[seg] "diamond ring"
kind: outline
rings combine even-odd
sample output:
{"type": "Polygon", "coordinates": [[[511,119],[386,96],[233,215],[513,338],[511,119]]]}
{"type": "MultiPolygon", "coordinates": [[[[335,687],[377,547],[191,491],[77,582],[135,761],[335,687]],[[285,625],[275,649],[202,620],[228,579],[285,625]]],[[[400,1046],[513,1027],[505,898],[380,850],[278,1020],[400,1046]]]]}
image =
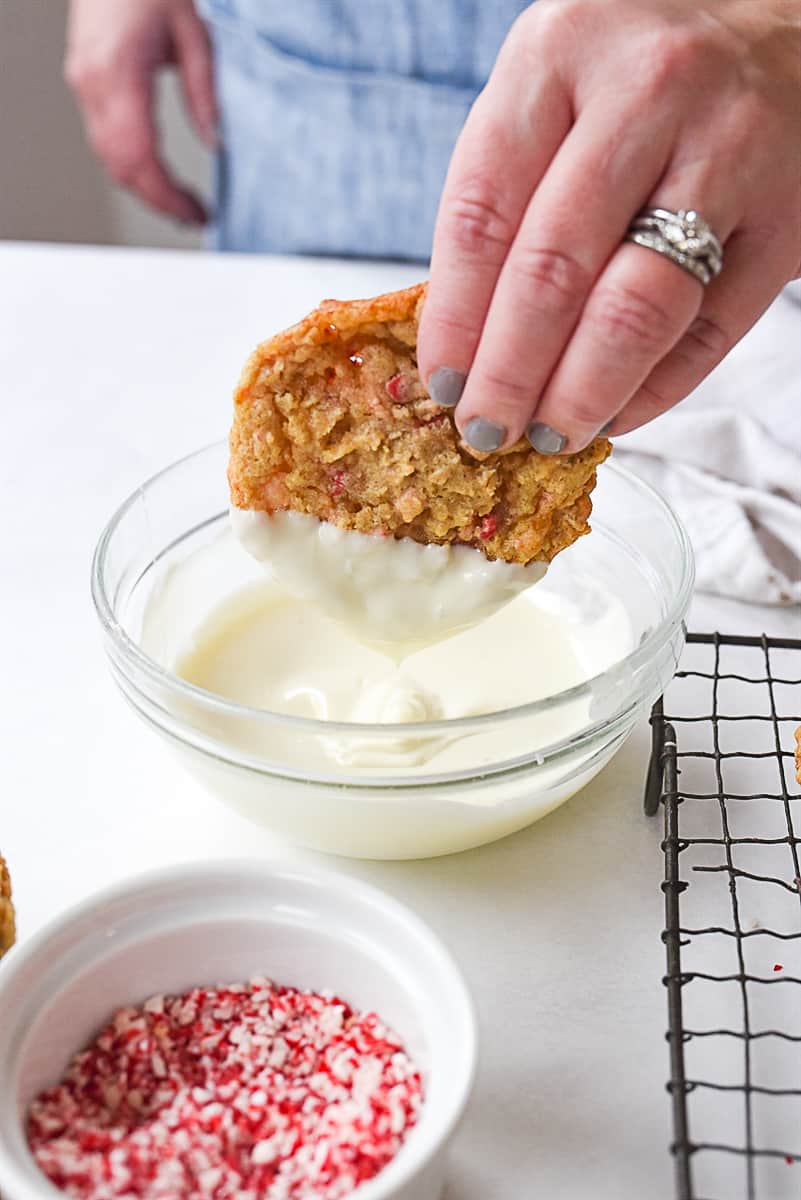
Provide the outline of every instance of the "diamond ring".
{"type": "Polygon", "coordinates": [[[676,212],[661,208],[650,208],[642,211],[632,222],[627,233],[625,240],[653,250],[670,259],[705,285],[718,275],[723,265],[723,247],[707,222],[694,210],[680,210],[676,212]]]}

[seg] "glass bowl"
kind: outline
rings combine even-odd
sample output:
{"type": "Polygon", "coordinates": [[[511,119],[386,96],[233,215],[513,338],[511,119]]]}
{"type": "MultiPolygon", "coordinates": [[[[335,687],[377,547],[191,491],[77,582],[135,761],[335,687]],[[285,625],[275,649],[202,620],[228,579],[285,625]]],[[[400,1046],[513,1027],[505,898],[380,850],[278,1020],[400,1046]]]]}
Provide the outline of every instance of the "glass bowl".
{"type": "Polygon", "coordinates": [[[593,532],[557,557],[537,589],[546,588],[551,604],[568,614],[578,636],[594,630],[593,645],[603,649],[610,613],[626,626],[625,645],[598,657],[584,682],[520,706],[472,717],[402,725],[331,722],[249,708],[190,684],[171,670],[176,648],[227,596],[263,576],[263,570],[236,545],[228,528],[227,445],[222,441],[183,458],[142,485],[115,513],[99,538],[92,569],[92,592],[112,673],[123,694],[150,727],[168,740],[188,769],[225,803],[291,841],[321,851],[357,857],[399,859],[435,856],[474,847],[519,830],[562,804],[600,772],[672,676],[683,645],[685,616],[693,585],[693,560],[686,533],[666,503],[649,486],[612,462],[602,466],[594,496],[593,532]],[[430,746],[424,762],[397,764],[392,748],[411,735],[430,746]],[[355,767],[347,761],[382,763],[393,765],[355,767]]]}

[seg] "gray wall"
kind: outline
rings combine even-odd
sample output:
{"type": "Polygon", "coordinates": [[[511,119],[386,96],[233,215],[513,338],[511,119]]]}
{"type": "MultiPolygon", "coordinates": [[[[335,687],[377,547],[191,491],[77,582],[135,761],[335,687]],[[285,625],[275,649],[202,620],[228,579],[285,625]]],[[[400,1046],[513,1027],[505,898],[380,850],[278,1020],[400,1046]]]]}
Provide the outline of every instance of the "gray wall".
{"type": "MultiPolygon", "coordinates": [[[[0,0],[0,238],[183,247],[198,246],[201,235],[153,214],[109,182],[87,148],[74,101],[61,77],[67,0],[0,0]]],[[[174,80],[166,77],[160,86],[159,112],[165,133],[167,152],[178,173],[206,193],[207,157],[189,129],[174,80]]]]}

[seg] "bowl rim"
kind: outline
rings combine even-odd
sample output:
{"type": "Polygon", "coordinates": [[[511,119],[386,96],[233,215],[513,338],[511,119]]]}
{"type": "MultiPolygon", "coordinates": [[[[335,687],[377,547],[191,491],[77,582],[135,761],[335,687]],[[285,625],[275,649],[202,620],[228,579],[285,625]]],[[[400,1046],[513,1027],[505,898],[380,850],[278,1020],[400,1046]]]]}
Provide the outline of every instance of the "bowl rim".
{"type": "MultiPolygon", "coordinates": [[[[105,589],[103,575],[109,547],[122,519],[148,489],[174,470],[228,444],[220,438],[177,459],[149,477],[120,504],[104,526],[96,544],[91,565],[91,595],[103,632],[122,659],[131,662],[155,684],[166,688],[212,712],[316,734],[340,733],[353,736],[396,737],[400,734],[440,735],[457,730],[473,730],[543,713],[591,695],[607,681],[612,682],[622,674],[634,672],[668,642],[683,621],[692,592],[695,576],[693,551],[685,527],[663,496],[647,482],[612,460],[606,462],[601,470],[617,475],[659,508],[678,546],[682,570],[680,584],[670,601],[667,613],[629,653],[599,673],[558,693],[522,704],[472,716],[422,722],[384,723],[333,721],[295,715],[244,705],[194,685],[156,662],[138,646],[117,617],[105,589]]],[[[181,536],[186,537],[224,516],[224,511],[206,519],[181,536]]]]}
{"type": "MultiPolygon", "coordinates": [[[[353,1194],[355,1200],[390,1200],[397,1190],[409,1182],[450,1140],[463,1115],[474,1086],[478,1059],[478,1023],[473,999],[458,963],[439,935],[412,908],[383,889],[345,872],[316,864],[288,862],[280,858],[230,857],[176,863],[140,872],[100,888],[44,923],[32,936],[13,949],[0,965],[0,1002],[13,983],[31,969],[47,949],[79,923],[115,903],[143,896],[166,885],[207,884],[212,877],[260,880],[267,876],[274,882],[288,879],[341,893],[407,929],[418,944],[424,944],[448,977],[449,1000],[456,1000],[459,1010],[453,1022],[461,1027],[459,1055],[461,1080],[449,1076],[450,1087],[444,1090],[445,1101],[435,1110],[427,1110],[424,1102],[419,1119],[409,1136],[421,1131],[416,1139],[404,1142],[393,1159],[374,1178],[360,1185],[353,1194]]],[[[63,1194],[42,1174],[40,1187],[32,1184],[5,1153],[0,1129],[0,1185],[9,1190],[9,1200],[43,1200],[63,1194]]],[[[205,917],[215,919],[212,910],[205,917]]]]}

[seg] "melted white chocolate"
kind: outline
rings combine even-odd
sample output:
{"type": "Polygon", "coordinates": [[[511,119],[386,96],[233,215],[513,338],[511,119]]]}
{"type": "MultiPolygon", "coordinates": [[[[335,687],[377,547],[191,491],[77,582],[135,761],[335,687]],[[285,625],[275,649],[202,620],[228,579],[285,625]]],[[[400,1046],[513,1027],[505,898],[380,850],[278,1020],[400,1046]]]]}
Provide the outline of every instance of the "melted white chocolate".
{"type": "MultiPolygon", "coordinates": [[[[317,607],[281,594],[269,580],[249,585],[217,606],[191,633],[191,640],[170,664],[177,673],[199,687],[250,707],[325,721],[396,726],[392,734],[377,740],[355,730],[349,735],[333,729],[324,739],[326,756],[341,764],[355,767],[424,765],[465,736],[458,730],[424,728],[426,722],[458,719],[510,708],[563,690],[587,678],[589,663],[581,659],[569,620],[537,603],[538,589],[524,594],[479,625],[411,654],[401,665],[327,617],[317,607]]],[[[615,637],[593,650],[600,658],[614,652],[615,637]]],[[[565,722],[564,713],[551,722],[555,737],[565,722]]]]}
{"type": "Polygon", "coordinates": [[[233,533],[249,554],[266,566],[272,579],[284,593],[313,604],[329,617],[346,625],[360,641],[380,647],[399,661],[416,650],[483,622],[544,576],[548,565],[537,561],[526,566],[487,559],[478,550],[463,546],[422,545],[412,540],[368,535],[339,528],[309,515],[287,512],[271,514],[231,509],[233,533]]]}

